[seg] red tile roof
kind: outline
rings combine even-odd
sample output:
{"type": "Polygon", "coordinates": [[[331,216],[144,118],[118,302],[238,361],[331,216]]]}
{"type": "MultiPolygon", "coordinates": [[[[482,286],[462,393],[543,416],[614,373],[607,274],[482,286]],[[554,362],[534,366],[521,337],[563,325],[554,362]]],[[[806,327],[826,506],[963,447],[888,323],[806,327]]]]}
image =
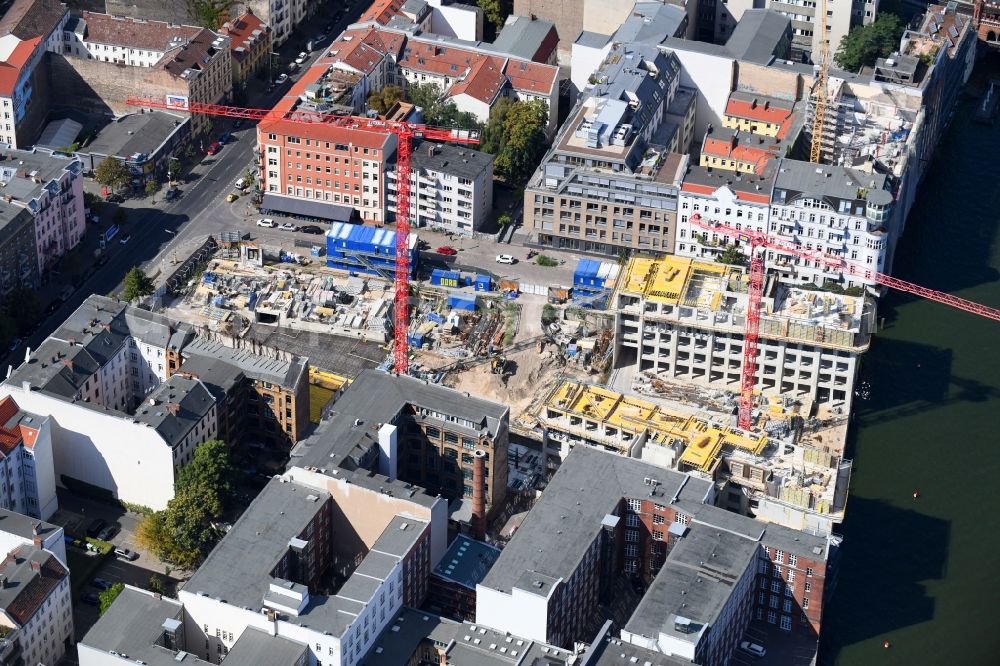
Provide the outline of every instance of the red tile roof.
{"type": "Polygon", "coordinates": [[[242,59],[249,55],[248,51],[252,48],[255,42],[265,39],[266,34],[270,32],[270,28],[251,12],[247,12],[233,21],[229,21],[221,28],[220,33],[230,37],[230,48],[233,58],[242,59]],[[247,50],[243,51],[236,51],[237,47],[242,47],[247,50]],[[259,30],[261,32],[256,36],[252,33],[259,30]]]}
{"type": "Polygon", "coordinates": [[[13,399],[8,396],[3,399],[0,403],[0,453],[7,455],[22,442],[22,437],[19,429],[16,424],[9,425],[12,420],[19,413],[19,407],[13,399]]]}
{"type": "Polygon", "coordinates": [[[473,66],[466,77],[461,81],[453,85],[448,92],[448,96],[453,97],[461,94],[465,94],[489,105],[494,101],[508,80],[503,73],[504,59],[497,57],[481,57],[473,66]]]}
{"type": "Polygon", "coordinates": [[[509,59],[505,67],[504,71],[510,81],[512,87],[516,90],[548,95],[553,91],[558,82],[558,67],[539,63],[528,62],[515,59],[509,59]]]}
{"type": "Polygon", "coordinates": [[[789,130],[793,114],[792,110],[773,106],[768,102],[760,103],[748,102],[729,98],[724,115],[780,125],[777,138],[783,139],[789,130]]]}
{"type": "Polygon", "coordinates": [[[7,97],[12,97],[19,77],[24,66],[28,61],[42,40],[41,36],[32,39],[21,41],[14,49],[6,61],[0,63],[0,95],[7,97]]]}
{"type": "Polygon", "coordinates": [[[130,17],[118,17],[84,11],[81,16],[86,23],[86,41],[153,51],[165,51],[171,48],[171,41],[175,38],[183,40],[193,39],[203,29],[198,27],[175,25],[160,21],[137,20],[130,17]]]}
{"type": "Polygon", "coordinates": [[[374,0],[371,6],[362,14],[358,20],[359,23],[374,21],[381,25],[386,25],[392,17],[399,13],[405,1],[406,0],[374,0]]]}
{"type": "MultiPolygon", "coordinates": [[[[278,118],[261,120],[258,126],[262,132],[329,142],[336,142],[364,148],[372,148],[385,150],[389,132],[379,132],[370,130],[339,126],[323,123],[302,123],[278,118]]],[[[385,159],[383,153],[377,158],[367,158],[379,160],[385,159]]]]}
{"type": "Polygon", "coordinates": [[[701,153],[717,157],[735,160],[754,165],[754,173],[760,175],[773,155],[767,151],[756,147],[743,145],[737,141],[712,138],[706,135],[701,153]]]}
{"type": "Polygon", "coordinates": [[[398,53],[398,48],[402,43],[402,35],[398,40],[394,40],[395,50],[382,40],[382,35],[388,35],[393,33],[381,33],[373,28],[369,28],[365,31],[345,31],[329,49],[327,62],[332,63],[341,62],[364,74],[371,74],[386,55],[398,53]]]}

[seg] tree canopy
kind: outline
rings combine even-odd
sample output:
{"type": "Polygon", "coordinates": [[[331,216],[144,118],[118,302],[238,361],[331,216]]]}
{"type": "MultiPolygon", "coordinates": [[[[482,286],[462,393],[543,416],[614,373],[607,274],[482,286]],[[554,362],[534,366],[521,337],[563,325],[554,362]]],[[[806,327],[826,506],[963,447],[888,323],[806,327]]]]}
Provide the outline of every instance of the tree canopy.
{"type": "Polygon", "coordinates": [[[503,98],[494,105],[488,122],[483,131],[480,149],[495,156],[495,172],[510,183],[520,183],[526,181],[537,166],[545,152],[546,146],[545,128],[549,117],[544,103],[539,100],[526,102],[503,98]]]}
{"type": "Polygon", "coordinates": [[[147,516],[139,526],[137,537],[140,544],[156,553],[161,560],[192,570],[209,551],[219,536],[213,525],[223,514],[225,498],[230,489],[233,472],[226,445],[221,440],[209,440],[198,447],[191,462],[181,470],[175,485],[175,497],[169,501],[166,509],[147,516]]]}
{"type": "Polygon", "coordinates": [[[442,92],[440,88],[434,84],[425,84],[421,85],[411,85],[406,88],[406,100],[422,109],[424,122],[432,126],[476,130],[482,127],[474,114],[459,111],[453,102],[441,100],[442,92]]]}
{"type": "Polygon", "coordinates": [[[387,86],[379,90],[375,90],[370,93],[368,99],[368,106],[372,109],[376,110],[380,115],[385,115],[392,106],[397,102],[405,98],[404,91],[400,88],[396,86],[387,86]]]}
{"type": "Polygon", "coordinates": [[[99,615],[103,615],[113,603],[124,589],[124,584],[120,582],[116,582],[109,588],[100,592],[99,597],[99,615]]]}
{"type": "Polygon", "coordinates": [[[834,56],[836,64],[847,71],[856,72],[864,66],[873,66],[879,57],[887,57],[899,48],[899,41],[905,27],[898,15],[880,11],[875,21],[867,25],[855,27],[843,38],[834,56]]]}
{"type": "Polygon", "coordinates": [[[747,257],[741,249],[735,245],[727,245],[722,253],[716,255],[716,261],[720,263],[742,266],[747,266],[747,257]]]}
{"type": "Polygon", "coordinates": [[[495,29],[494,35],[501,30],[512,10],[512,0],[478,0],[476,4],[482,9],[487,23],[495,29]]]}
{"type": "Polygon", "coordinates": [[[131,175],[126,165],[115,157],[109,156],[99,163],[95,169],[94,176],[97,182],[112,189],[125,186],[131,181],[131,175]]]}
{"type": "Polygon", "coordinates": [[[121,296],[126,300],[130,302],[142,297],[153,293],[155,289],[153,282],[138,266],[134,266],[126,275],[124,281],[124,289],[121,296]]]}

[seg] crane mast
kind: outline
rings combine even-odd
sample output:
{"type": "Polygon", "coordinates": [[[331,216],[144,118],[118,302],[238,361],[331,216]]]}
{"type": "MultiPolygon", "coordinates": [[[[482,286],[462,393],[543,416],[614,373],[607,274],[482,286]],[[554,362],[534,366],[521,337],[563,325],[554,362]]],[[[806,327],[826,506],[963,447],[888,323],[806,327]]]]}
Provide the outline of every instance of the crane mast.
{"type": "Polygon", "coordinates": [[[128,96],[126,105],[253,120],[281,120],[305,124],[323,124],[357,130],[393,133],[397,138],[397,199],[394,274],[394,335],[392,348],[393,368],[398,373],[405,375],[408,371],[409,285],[409,250],[412,142],[415,138],[419,138],[467,144],[479,144],[478,132],[431,127],[423,125],[354,116],[345,116],[309,111],[296,111],[280,114],[269,109],[249,108],[184,101],[174,102],[144,97],[128,96]]]}
{"type": "Polygon", "coordinates": [[[827,81],[829,62],[829,52],[826,35],[826,11],[827,4],[826,0],[820,0],[820,47],[819,51],[820,55],[816,81],[813,92],[814,102],[814,110],[813,114],[810,153],[810,162],[819,163],[821,159],[823,129],[825,121],[827,98],[827,81]]]}

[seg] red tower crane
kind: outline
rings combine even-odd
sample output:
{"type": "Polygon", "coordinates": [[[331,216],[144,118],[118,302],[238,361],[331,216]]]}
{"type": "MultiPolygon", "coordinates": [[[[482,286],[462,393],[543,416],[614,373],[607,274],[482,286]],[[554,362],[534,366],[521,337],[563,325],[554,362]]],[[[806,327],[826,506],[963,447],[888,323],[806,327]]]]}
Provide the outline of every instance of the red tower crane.
{"type": "Polygon", "coordinates": [[[274,110],[189,102],[174,102],[129,95],[126,105],[254,120],[281,120],[306,124],[322,124],[344,128],[395,134],[397,138],[397,195],[394,280],[394,326],[393,365],[396,372],[406,374],[408,370],[409,280],[410,183],[412,144],[414,138],[419,138],[465,144],[479,144],[478,133],[473,131],[429,127],[425,125],[355,116],[345,116],[302,110],[280,113],[274,110]]]}
{"type": "Polygon", "coordinates": [[[745,243],[749,248],[750,267],[747,311],[738,421],[739,428],[749,429],[752,425],[753,391],[756,372],[757,347],[764,273],[764,256],[758,249],[765,248],[811,261],[870,282],[913,294],[977,315],[1000,321],[1000,309],[989,307],[946,293],[930,289],[851,263],[839,257],[814,250],[808,250],[796,244],[753,230],[743,230],[724,223],[703,221],[698,213],[688,219],[693,226],[745,243]]]}

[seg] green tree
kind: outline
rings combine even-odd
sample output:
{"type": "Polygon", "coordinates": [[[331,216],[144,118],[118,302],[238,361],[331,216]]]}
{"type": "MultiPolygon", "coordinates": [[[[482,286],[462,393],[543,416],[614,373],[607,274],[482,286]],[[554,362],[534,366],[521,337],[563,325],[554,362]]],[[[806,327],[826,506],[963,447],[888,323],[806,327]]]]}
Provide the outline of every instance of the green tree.
{"type": "Polygon", "coordinates": [[[483,11],[486,22],[492,26],[497,33],[501,30],[512,10],[512,0],[477,0],[477,4],[483,11]]]}
{"type": "Polygon", "coordinates": [[[482,135],[481,150],[495,155],[495,172],[510,183],[525,182],[541,160],[545,150],[545,128],[548,118],[547,109],[541,100],[526,102],[503,98],[494,107],[482,135]]]}
{"type": "Polygon", "coordinates": [[[174,181],[180,173],[181,167],[181,162],[179,158],[175,156],[171,156],[168,161],[168,177],[170,181],[174,181]]]}
{"type": "Polygon", "coordinates": [[[102,591],[99,595],[99,614],[102,615],[107,611],[124,589],[124,584],[119,582],[113,584],[110,588],[102,591]]]}
{"type": "Polygon", "coordinates": [[[156,179],[151,179],[147,181],[145,187],[145,191],[147,195],[151,195],[155,194],[159,187],[159,184],[156,179]]]}
{"type": "Polygon", "coordinates": [[[471,113],[459,111],[453,102],[442,100],[442,90],[434,84],[424,84],[422,85],[409,85],[406,90],[406,100],[422,109],[424,122],[429,125],[441,127],[451,127],[472,130],[478,130],[481,126],[476,117],[471,113]]]}
{"type": "Polygon", "coordinates": [[[190,463],[182,469],[177,479],[176,488],[179,491],[202,486],[213,490],[215,494],[214,500],[221,504],[231,489],[231,481],[234,476],[235,472],[230,459],[228,448],[222,440],[214,439],[209,440],[198,446],[190,463]]]}
{"type": "Polygon", "coordinates": [[[396,86],[387,86],[381,89],[371,92],[368,98],[368,106],[372,109],[376,110],[380,115],[385,115],[394,104],[404,98],[404,91],[400,88],[396,86]]]}
{"type": "Polygon", "coordinates": [[[543,325],[547,326],[557,320],[557,312],[554,306],[550,304],[545,304],[542,310],[541,321],[543,325]]]}
{"type": "Polygon", "coordinates": [[[747,257],[739,247],[735,245],[727,245],[724,251],[716,256],[716,261],[720,263],[742,266],[747,266],[747,257]]]}
{"type": "Polygon", "coordinates": [[[905,26],[897,15],[880,11],[875,21],[867,25],[855,27],[843,38],[834,56],[836,64],[847,71],[856,72],[864,66],[873,66],[879,57],[887,57],[899,48],[899,41],[905,26]]]}
{"type": "Polygon", "coordinates": [[[122,293],[122,298],[129,302],[133,301],[142,297],[153,293],[155,289],[153,282],[138,266],[134,266],[126,275],[124,281],[124,289],[122,293]]]}
{"type": "Polygon", "coordinates": [[[96,212],[96,208],[101,202],[100,198],[96,195],[89,192],[84,192],[84,199],[85,207],[89,209],[92,212],[96,212]]]}
{"type": "Polygon", "coordinates": [[[164,590],[163,582],[158,575],[153,574],[149,577],[147,586],[149,590],[155,593],[163,594],[164,590]]]}
{"type": "Polygon", "coordinates": [[[94,176],[97,182],[110,188],[113,190],[118,187],[123,187],[129,183],[131,179],[131,175],[128,169],[124,163],[116,158],[109,156],[102,161],[95,169],[94,176]]]}
{"type": "Polygon", "coordinates": [[[185,159],[190,163],[194,162],[197,157],[197,151],[193,143],[188,143],[185,149],[183,154],[185,159]]]}

